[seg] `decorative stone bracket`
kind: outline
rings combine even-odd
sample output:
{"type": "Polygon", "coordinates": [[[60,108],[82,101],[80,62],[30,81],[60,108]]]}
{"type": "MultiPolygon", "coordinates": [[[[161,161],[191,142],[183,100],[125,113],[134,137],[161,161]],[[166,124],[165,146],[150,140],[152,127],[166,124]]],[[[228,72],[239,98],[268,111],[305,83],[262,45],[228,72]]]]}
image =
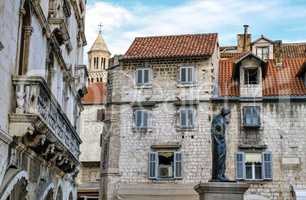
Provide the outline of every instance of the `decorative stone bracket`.
{"type": "Polygon", "coordinates": [[[46,160],[52,162],[62,170],[69,173],[74,172],[79,163],[79,156],[80,152],[79,147],[81,140],[65,114],[47,86],[46,82],[40,77],[14,77],[13,81],[16,97],[16,111],[10,114],[10,131],[12,135],[21,138],[21,142],[41,156],[46,160]]]}
{"type": "Polygon", "coordinates": [[[50,27],[52,33],[56,35],[55,36],[57,39],[59,44],[61,45],[63,44],[70,39],[68,28],[67,26],[64,18],[49,18],[48,20],[50,27]]]}

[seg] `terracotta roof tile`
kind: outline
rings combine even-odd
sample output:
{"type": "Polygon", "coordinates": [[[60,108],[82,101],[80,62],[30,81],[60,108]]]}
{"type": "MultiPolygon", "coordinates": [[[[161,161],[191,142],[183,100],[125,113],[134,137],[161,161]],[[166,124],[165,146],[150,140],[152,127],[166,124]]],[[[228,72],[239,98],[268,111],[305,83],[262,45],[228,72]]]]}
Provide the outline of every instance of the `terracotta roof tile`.
{"type": "MultiPolygon", "coordinates": [[[[301,67],[306,61],[306,57],[302,58],[284,58],[282,67],[277,67],[272,59],[268,61],[267,73],[265,78],[263,81],[263,96],[301,96],[306,95],[306,87],[304,86],[303,81],[296,77],[297,74],[301,67]]],[[[225,59],[219,61],[219,92],[220,96],[239,96],[239,87],[237,83],[233,81],[232,76],[233,64],[236,59],[225,59]]]]}
{"type": "Polygon", "coordinates": [[[210,56],[213,54],[217,41],[218,36],[217,33],[212,33],[208,34],[198,34],[182,35],[164,36],[144,37],[136,38],[128,50],[125,54],[123,59],[150,59],[182,57],[186,56],[193,57],[210,56]]]}
{"type": "Polygon", "coordinates": [[[282,43],[283,57],[286,58],[297,58],[306,57],[306,43],[284,43],[283,45],[282,43]]]}
{"type": "Polygon", "coordinates": [[[85,104],[100,104],[105,103],[106,99],[106,95],[107,89],[105,84],[101,82],[97,82],[89,85],[87,89],[88,91],[88,92],[82,99],[82,103],[85,104]]]}

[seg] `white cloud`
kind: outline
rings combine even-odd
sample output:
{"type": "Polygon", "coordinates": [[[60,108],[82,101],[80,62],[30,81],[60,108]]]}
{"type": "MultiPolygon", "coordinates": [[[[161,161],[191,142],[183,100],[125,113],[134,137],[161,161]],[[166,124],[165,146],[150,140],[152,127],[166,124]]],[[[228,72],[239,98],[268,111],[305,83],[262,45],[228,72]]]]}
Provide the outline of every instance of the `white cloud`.
{"type": "Polygon", "coordinates": [[[261,0],[254,1],[236,0],[193,0],[181,5],[156,9],[148,7],[144,5],[138,5],[131,10],[114,4],[101,2],[88,6],[86,20],[86,34],[89,46],[91,45],[97,34],[98,27],[97,26],[100,22],[104,24],[104,30],[103,35],[109,47],[110,51],[114,54],[124,54],[134,38],[138,36],[155,35],[213,32],[217,32],[220,34],[219,38],[223,44],[234,43],[236,36],[235,34],[242,31],[242,25],[246,23],[251,25],[252,33],[259,35],[273,29],[273,25],[282,24],[296,18],[301,17],[301,14],[297,15],[297,13],[303,13],[301,8],[290,5],[284,5],[284,1],[276,0],[265,1],[261,0]],[[292,12],[293,8],[295,12],[292,12]]]}

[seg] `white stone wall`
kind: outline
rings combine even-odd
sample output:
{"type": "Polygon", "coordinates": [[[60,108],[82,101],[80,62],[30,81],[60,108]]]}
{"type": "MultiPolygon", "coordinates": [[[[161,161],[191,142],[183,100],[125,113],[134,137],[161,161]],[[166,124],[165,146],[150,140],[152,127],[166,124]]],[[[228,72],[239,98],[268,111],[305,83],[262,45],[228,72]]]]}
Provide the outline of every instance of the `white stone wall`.
{"type": "Polygon", "coordinates": [[[103,122],[97,120],[97,113],[98,109],[103,109],[105,105],[84,105],[84,110],[81,114],[81,127],[80,136],[83,142],[80,146],[81,153],[80,157],[80,161],[83,162],[99,162],[100,160],[100,135],[102,134],[103,128],[103,122]]]}

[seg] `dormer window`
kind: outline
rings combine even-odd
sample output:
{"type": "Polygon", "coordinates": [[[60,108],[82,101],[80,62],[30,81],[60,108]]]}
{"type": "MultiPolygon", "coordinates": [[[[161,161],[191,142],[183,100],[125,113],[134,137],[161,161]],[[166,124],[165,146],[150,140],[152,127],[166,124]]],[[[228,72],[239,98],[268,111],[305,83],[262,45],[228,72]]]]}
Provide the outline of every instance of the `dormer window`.
{"type": "Polygon", "coordinates": [[[263,46],[265,47],[256,47],[256,55],[260,58],[264,60],[265,60],[269,58],[269,47],[267,46],[263,46]]]}
{"type": "Polygon", "coordinates": [[[259,84],[258,68],[254,68],[250,69],[245,69],[244,76],[245,74],[244,79],[244,84],[248,85],[252,85],[259,84]]]}

